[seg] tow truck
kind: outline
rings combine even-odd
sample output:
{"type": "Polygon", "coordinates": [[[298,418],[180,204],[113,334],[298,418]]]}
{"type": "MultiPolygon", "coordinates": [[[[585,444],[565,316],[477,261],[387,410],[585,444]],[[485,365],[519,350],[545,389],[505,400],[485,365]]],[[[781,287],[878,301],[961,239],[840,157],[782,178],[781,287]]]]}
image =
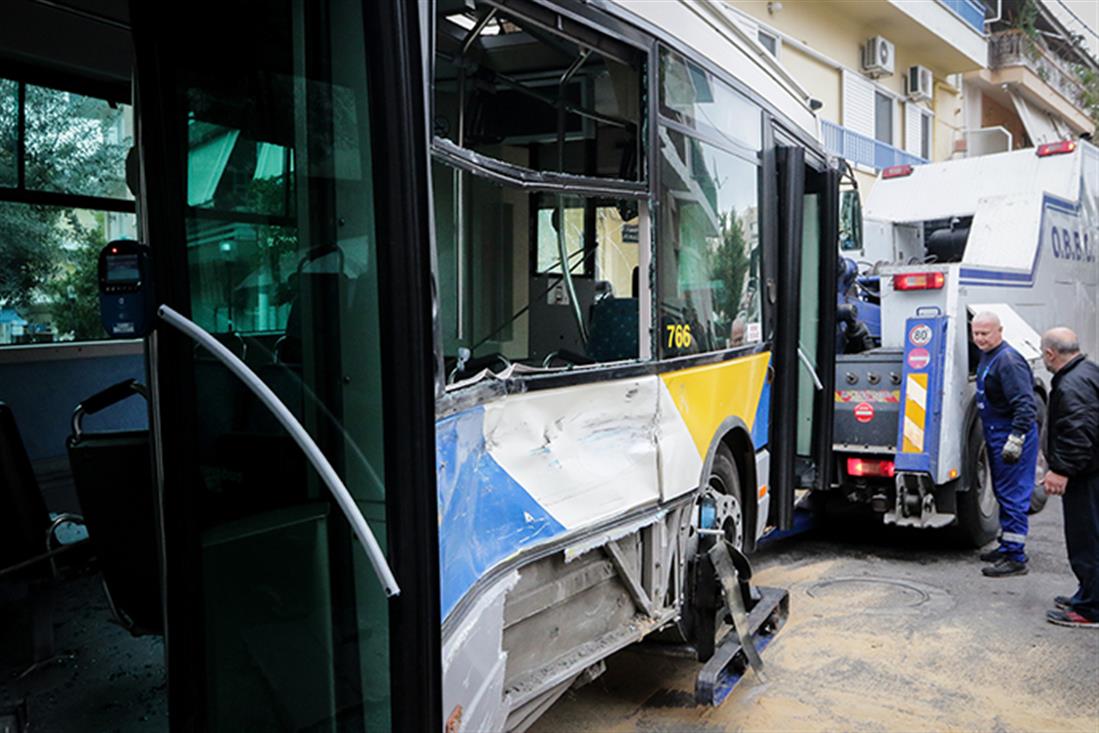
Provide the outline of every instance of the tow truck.
{"type": "MultiPolygon", "coordinates": [[[[1037,148],[918,166],[902,165],[884,169],[866,199],[860,236],[841,238],[841,253],[848,262],[841,287],[842,330],[836,368],[834,435],[835,472],[829,490],[844,501],[868,505],[890,525],[948,529],[975,547],[990,541],[998,530],[997,507],[975,403],[975,370],[979,354],[968,333],[973,315],[991,310],[1003,321],[1004,338],[1032,364],[1041,425],[1050,388],[1040,357],[1040,333],[1061,324],[1077,331],[1083,351],[1093,353],[1099,339],[1096,316],[1099,236],[1099,149],[1082,140],[1041,145],[1037,148]]],[[[1045,458],[1040,457],[1031,511],[1039,511],[1046,498],[1040,487],[1045,458]]],[[[848,210],[858,218],[857,197],[848,210]]]]}

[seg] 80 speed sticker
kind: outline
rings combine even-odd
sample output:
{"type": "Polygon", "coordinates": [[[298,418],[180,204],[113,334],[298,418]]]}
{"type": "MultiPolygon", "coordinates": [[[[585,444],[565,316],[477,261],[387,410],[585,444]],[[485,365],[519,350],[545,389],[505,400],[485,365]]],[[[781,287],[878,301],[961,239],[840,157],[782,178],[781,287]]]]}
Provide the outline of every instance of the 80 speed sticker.
{"type": "Polygon", "coordinates": [[[920,324],[913,327],[909,333],[909,341],[912,345],[919,346],[925,346],[931,342],[933,334],[932,329],[927,324],[920,324]]]}

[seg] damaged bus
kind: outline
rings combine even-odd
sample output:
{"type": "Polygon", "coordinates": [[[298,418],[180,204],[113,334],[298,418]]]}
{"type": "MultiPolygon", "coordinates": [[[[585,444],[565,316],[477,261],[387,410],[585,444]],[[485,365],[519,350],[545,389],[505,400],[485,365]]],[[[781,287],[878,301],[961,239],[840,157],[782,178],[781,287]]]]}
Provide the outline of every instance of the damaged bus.
{"type": "MultiPolygon", "coordinates": [[[[813,100],[721,2],[446,0],[413,2],[196,0],[106,15],[119,4],[40,4],[88,25],[79,75],[94,79],[117,56],[92,54],[96,41],[133,44],[134,149],[125,171],[143,249],[123,242],[105,250],[98,269],[106,323],[145,359],[155,546],[160,588],[140,588],[161,608],[172,730],[525,730],[572,685],[595,678],[607,655],[657,632],[689,644],[706,660],[729,633],[719,580],[702,558],[716,542],[750,553],[767,529],[790,527],[796,488],[820,488],[831,474],[839,163],[824,154],[813,100]],[[118,322],[125,300],[139,292],[154,330],[118,322]]],[[[42,33],[20,55],[54,63],[42,33]]]]}

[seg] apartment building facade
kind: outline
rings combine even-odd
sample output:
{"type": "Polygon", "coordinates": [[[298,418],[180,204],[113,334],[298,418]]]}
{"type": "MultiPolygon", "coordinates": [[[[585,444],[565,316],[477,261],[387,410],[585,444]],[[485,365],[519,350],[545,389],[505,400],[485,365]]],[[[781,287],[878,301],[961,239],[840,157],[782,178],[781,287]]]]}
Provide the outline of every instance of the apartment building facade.
{"type": "Polygon", "coordinates": [[[1052,136],[1071,137],[1095,131],[1086,109],[1088,91],[1073,74],[1095,62],[1039,0],[726,0],[730,11],[743,30],[757,38],[765,52],[775,55],[818,104],[825,143],[832,152],[852,162],[862,185],[871,186],[876,172],[891,165],[914,164],[1037,144],[1052,136]]]}

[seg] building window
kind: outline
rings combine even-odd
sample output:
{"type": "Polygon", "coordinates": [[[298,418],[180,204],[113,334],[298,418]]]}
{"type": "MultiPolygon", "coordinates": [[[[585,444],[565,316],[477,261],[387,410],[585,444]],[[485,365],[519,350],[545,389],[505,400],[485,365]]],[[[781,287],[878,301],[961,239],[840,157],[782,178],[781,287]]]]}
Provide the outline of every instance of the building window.
{"type": "Polygon", "coordinates": [[[921,134],[921,150],[920,155],[925,160],[931,160],[930,148],[931,144],[931,119],[930,115],[922,114],[920,122],[921,134]]]}
{"type": "Polygon", "coordinates": [[[757,30],[757,37],[760,42],[771,54],[777,58],[780,41],[777,35],[768,32],[762,29],[757,30]]]}
{"type": "Polygon", "coordinates": [[[100,249],[110,240],[136,237],[134,203],[125,181],[125,158],[133,143],[132,108],[125,103],[37,85],[14,79],[0,79],[0,264],[0,344],[22,344],[107,338],[99,319],[97,260],[100,249]]]}
{"type": "Polygon", "coordinates": [[[888,95],[881,92],[875,92],[875,137],[878,141],[893,145],[893,98],[888,95]]]}

